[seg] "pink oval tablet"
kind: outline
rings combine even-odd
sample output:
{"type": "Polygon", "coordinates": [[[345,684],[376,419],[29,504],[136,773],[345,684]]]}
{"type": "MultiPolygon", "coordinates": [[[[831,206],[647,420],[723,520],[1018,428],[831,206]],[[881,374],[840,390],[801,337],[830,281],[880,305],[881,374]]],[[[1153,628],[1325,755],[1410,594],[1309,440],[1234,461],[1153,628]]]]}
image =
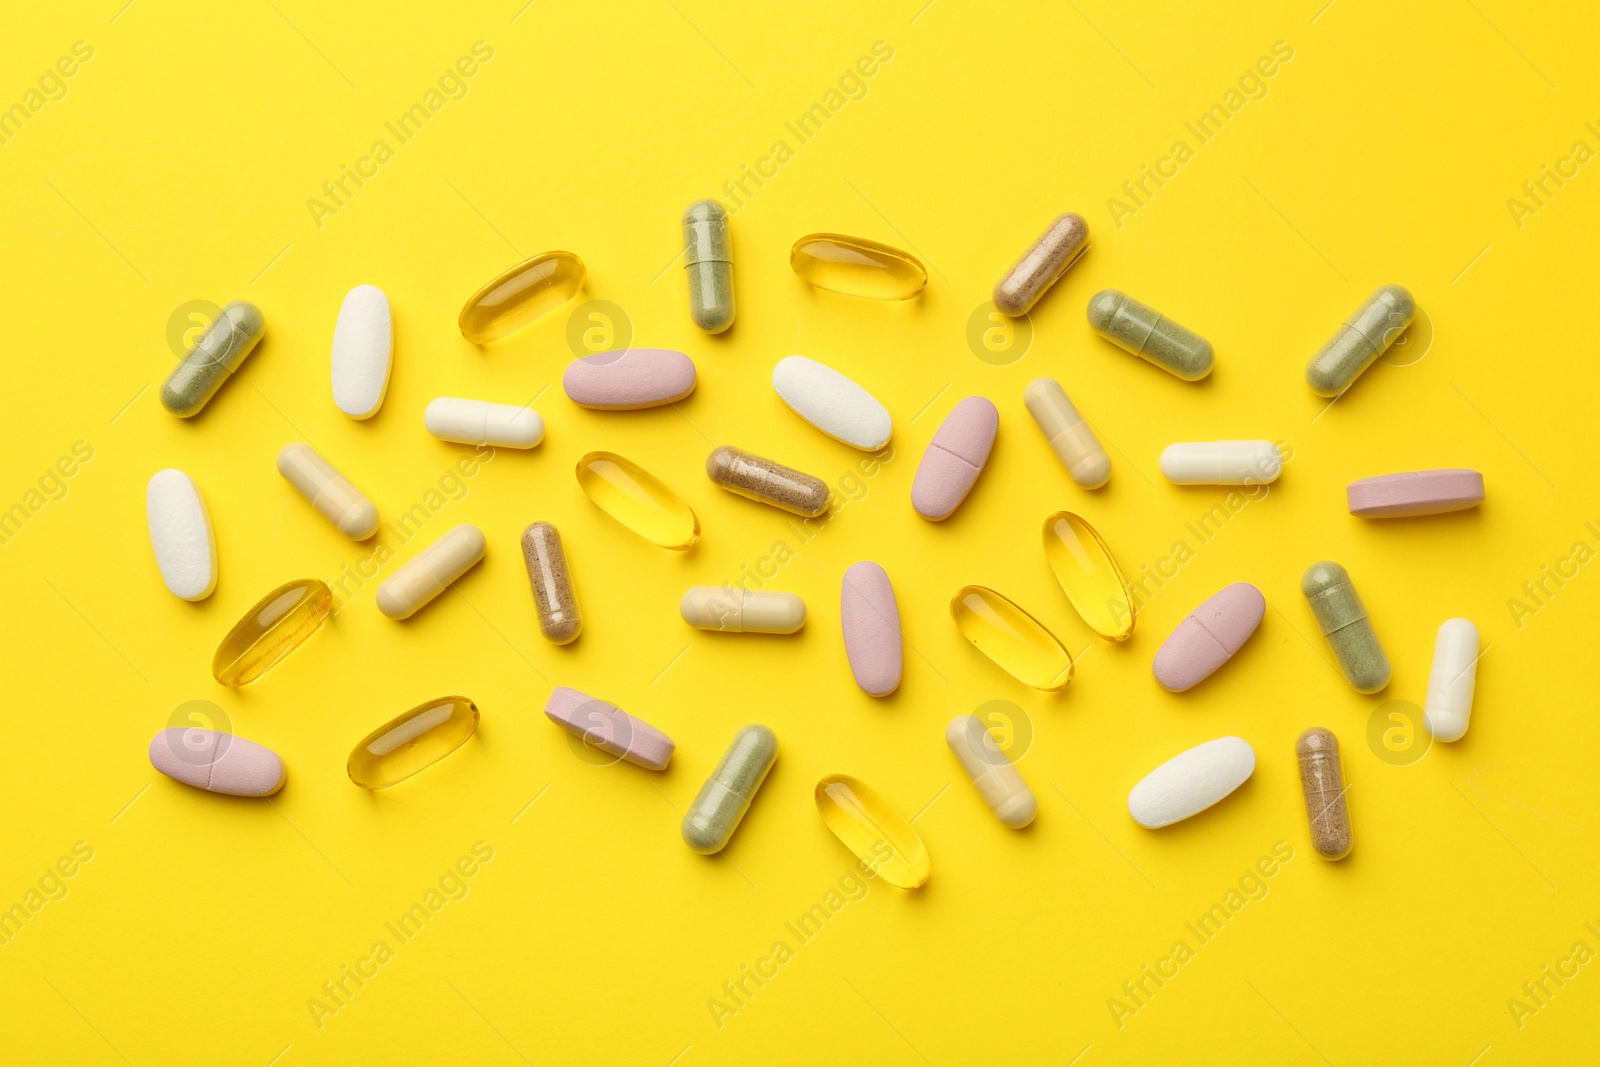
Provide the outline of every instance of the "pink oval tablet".
{"type": "Polygon", "coordinates": [[[149,760],[158,771],[178,781],[207,791],[238,796],[269,796],[282,788],[286,775],[282,759],[269,748],[233,735],[199,727],[173,727],[158,732],[149,745],[149,760]]]}
{"type": "Polygon", "coordinates": [[[1346,488],[1350,514],[1362,517],[1409,517],[1445,513],[1472,508],[1486,499],[1482,473],[1469,469],[1436,469],[1370,477],[1353,482],[1346,488]]]}
{"type": "Polygon", "coordinates": [[[841,612],[844,641],[851,670],[857,685],[870,695],[880,697],[894,693],[901,681],[903,666],[902,634],[897,602],[890,580],[882,567],[870,561],[862,561],[851,566],[844,574],[841,591],[841,612]]]}
{"type": "Polygon", "coordinates": [[[549,718],[570,732],[583,738],[586,744],[650,770],[660,770],[666,767],[675,749],[675,743],[661,731],[607,702],[567,687],[555,687],[544,709],[549,718]]]}
{"type": "Polygon", "coordinates": [[[1265,598],[1254,585],[1241,582],[1228,586],[1201,604],[1173,630],[1153,659],[1153,672],[1158,682],[1169,691],[1182,692],[1204,680],[1232,658],[1259,626],[1265,611],[1265,598]]]}
{"type": "Polygon", "coordinates": [[[955,511],[972,488],[987,461],[997,433],[999,416],[993,403],[981,396],[972,396],[959,402],[939,427],[922,458],[915,476],[912,491],[913,508],[923,517],[933,521],[943,520],[955,511]]]}
{"type": "Polygon", "coordinates": [[[603,352],[575,360],[567,366],[563,376],[563,386],[571,401],[586,407],[605,410],[632,410],[663,405],[683,399],[695,389],[696,367],[687,355],[679,351],[641,348],[603,352]]]}

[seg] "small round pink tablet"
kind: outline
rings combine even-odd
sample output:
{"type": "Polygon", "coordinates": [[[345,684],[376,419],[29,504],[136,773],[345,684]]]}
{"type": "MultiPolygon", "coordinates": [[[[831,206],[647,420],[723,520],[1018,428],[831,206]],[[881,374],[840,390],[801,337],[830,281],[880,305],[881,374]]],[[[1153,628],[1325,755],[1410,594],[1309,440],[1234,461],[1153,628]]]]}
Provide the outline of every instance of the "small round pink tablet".
{"type": "Polygon", "coordinates": [[[1183,692],[1208,677],[1232,658],[1259,626],[1265,611],[1265,598],[1254,585],[1241,582],[1228,586],[1202,603],[1176,627],[1158,651],[1152,665],[1156,680],[1170,692],[1183,692]]]}
{"type": "Polygon", "coordinates": [[[611,704],[567,687],[555,687],[544,710],[549,718],[570,732],[584,738],[586,744],[650,770],[660,770],[666,767],[675,749],[675,743],[661,731],[611,704]]]}
{"type": "Polygon", "coordinates": [[[1410,517],[1447,513],[1475,507],[1486,498],[1482,473],[1469,469],[1435,469],[1376,476],[1355,481],[1346,488],[1350,514],[1362,517],[1410,517]]]}
{"type": "Polygon", "coordinates": [[[888,576],[882,567],[870,561],[862,561],[851,566],[844,574],[841,591],[841,612],[844,641],[851,670],[858,686],[871,696],[886,697],[896,690],[902,678],[903,658],[901,625],[896,598],[888,576]]]}
{"type": "Polygon", "coordinates": [[[261,745],[233,735],[199,727],[171,727],[156,734],[149,746],[149,760],[158,771],[178,781],[211,792],[241,796],[266,796],[276,793],[283,785],[286,775],[282,759],[274,752],[261,745]]]}
{"type": "Polygon", "coordinates": [[[686,354],[673,350],[639,348],[604,352],[576,360],[569,364],[563,375],[563,386],[571,401],[586,407],[607,410],[631,410],[664,405],[683,399],[694,390],[696,383],[695,365],[686,354]]]}
{"type": "Polygon", "coordinates": [[[912,506],[921,516],[932,521],[942,521],[956,510],[968,494],[984,468],[995,440],[999,418],[997,409],[987,398],[973,395],[959,402],[939,427],[921,460],[912,487],[912,506]]]}

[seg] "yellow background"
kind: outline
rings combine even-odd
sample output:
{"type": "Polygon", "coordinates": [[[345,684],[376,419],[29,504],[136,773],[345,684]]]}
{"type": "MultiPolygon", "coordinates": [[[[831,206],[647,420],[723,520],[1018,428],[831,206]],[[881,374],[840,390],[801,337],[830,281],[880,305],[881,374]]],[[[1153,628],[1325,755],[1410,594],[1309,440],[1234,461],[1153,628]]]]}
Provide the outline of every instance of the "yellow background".
{"type": "Polygon", "coordinates": [[[1113,2],[747,5],[705,2],[332,5],[105,0],[11,11],[0,47],[0,102],[18,101],[80,39],[94,54],[0,151],[0,340],[8,398],[0,505],[19,503],[79,440],[94,454],[0,551],[7,700],[0,907],[21,901],[78,841],[94,853],[0,950],[0,1061],[95,1064],[929,1062],[1536,1063],[1593,1050],[1600,963],[1588,962],[1531,1015],[1507,1005],[1600,927],[1595,641],[1600,569],[1589,563],[1520,625],[1507,603],[1581,542],[1600,548],[1593,415],[1600,174],[1590,162],[1519,226],[1506,202],[1582,141],[1600,149],[1595,22],[1585,4],[1341,1],[1130,9],[1113,2]],[[538,449],[497,454],[398,557],[463,521],[486,530],[488,558],[409,624],[381,617],[369,582],[322,632],[250,688],[224,691],[208,674],[216,641],[271,586],[301,576],[335,579],[375,550],[340,538],[272,469],[283,443],[310,440],[393,517],[422,500],[467,450],[427,436],[420,409],[438,394],[537,403],[549,429],[538,449]],[[805,597],[811,620],[795,638],[726,637],[689,630],[675,612],[684,586],[732,579],[784,537],[784,516],[716,489],[700,471],[710,447],[731,442],[840,483],[860,457],[785,410],[768,383],[775,360],[797,351],[846,371],[895,414],[894,457],[770,583],[805,597]],[[487,349],[464,343],[455,324],[464,297],[518,259],[558,247],[588,263],[586,296],[624,308],[637,343],[688,351],[701,381],[681,412],[587,413],[560,392],[572,304],[487,349]],[[914,895],[874,882],[804,945],[785,929],[848,875],[852,860],[815,814],[812,785],[832,771],[861,776],[916,823],[934,859],[931,882],[914,895]],[[1100,643],[1076,617],[1046,567],[1039,526],[1062,507],[1087,516],[1133,578],[1187,540],[1196,553],[1149,603],[1125,646],[1100,643]],[[1376,708],[1424,699],[1436,626],[1454,614],[1476,620],[1486,642],[1471,733],[1404,766],[1380,759],[1365,733],[1376,708]],[[269,803],[204,795],[154,773],[145,745],[190,700],[214,701],[234,730],[283,754],[289,782],[269,803]],[[780,139],[793,153],[733,219],[739,321],[723,338],[692,328],[677,252],[679,212],[769,156],[780,139]],[[1093,250],[1034,310],[1032,347],[1005,366],[977,359],[965,331],[993,284],[1054,215],[1086,215],[1093,250]],[[164,333],[189,300],[260,305],[268,338],[199,418],[169,417],[155,394],[176,361],[164,333]],[[956,634],[946,603],[967,582],[1008,592],[1081,653],[1076,681],[1055,697],[1015,684],[956,634]],[[484,713],[476,739],[415,779],[375,795],[351,786],[343,761],[362,734],[417,702],[466,693],[484,713]],[[1242,437],[1286,440],[1295,453],[1280,482],[1202,547],[1187,531],[1226,491],[1166,485],[1155,462],[1170,441],[1242,437]],[[1162,639],[1198,601],[1237,579],[1258,584],[1272,608],[1239,661],[1187,696],[1162,692],[1148,666],[1162,639]],[[1020,765],[1041,801],[1032,830],[1000,828],[944,745],[944,723],[995,699],[1014,703],[1034,738],[1020,765]],[[1192,822],[1150,833],[1127,818],[1127,789],[1178,750],[1229,733],[1251,741],[1259,769],[1239,793],[1192,822]],[[637,458],[692,502],[704,535],[685,555],[659,551],[600,515],[575,485],[573,463],[592,448],[637,458]],[[202,486],[218,535],[221,583],[205,603],[181,603],[163,589],[144,532],[145,481],[174,465],[202,486]],[[1432,322],[1330,409],[1302,384],[1303,364],[1375,286],[1405,284],[1432,322]],[[914,248],[930,267],[923,298],[900,306],[812,292],[786,266],[794,239],[824,229],[914,248]],[[840,573],[868,557],[892,574],[906,630],[906,680],[892,700],[874,701],[851,684],[837,622],[840,573]],[[327,354],[342,295],[362,281],[382,286],[394,304],[396,364],[383,411],[359,424],[332,407],[327,354]],[[781,758],[723,859],[689,853],[676,824],[735,729],[757,720],[780,735],[781,758]],[[918,457],[951,405],[970,393],[994,399],[1003,425],[987,473],[954,519],[923,523],[907,502],[918,457]],[[1323,557],[1350,568],[1395,667],[1387,691],[1364,698],[1340,682],[1297,587],[1303,568],[1323,557]],[[540,710],[555,683],[603,696],[667,731],[680,746],[668,772],[584,763],[540,710]],[[1218,369],[1186,385],[1089,334],[1083,307],[1106,286],[1120,287],[1212,340],[1218,369]],[[1483,470],[1490,499],[1469,515],[1379,523],[1348,516],[1343,486],[1359,476],[1439,466],[1483,470]],[[1357,845],[1332,865],[1311,853],[1291,746],[1314,723],[1341,738],[1357,845]],[[1090,494],[1070,484],[1023,409],[1023,386],[1055,375],[1114,448],[1111,484],[1090,494]],[[516,538],[536,518],[563,531],[587,628],[569,649],[540,639],[516,538]],[[407,145],[384,131],[480,40],[494,55],[407,145]],[[786,129],[881,40],[894,54],[808,144],[786,129]],[[1186,130],[1281,40],[1294,54],[1207,145],[1186,130]],[[1207,945],[1186,930],[1282,840],[1294,855],[1207,945]],[[386,931],[478,842],[494,853],[408,945],[386,931]],[[396,156],[319,228],[306,203],[381,138],[396,156]],[[1195,156],[1118,228],[1107,201],[1183,139],[1195,156]],[[720,1028],[707,1004],[782,939],[795,956],[720,1028]],[[320,1026],[307,1003],[382,939],[395,957],[320,1026]],[[1107,1002],[1183,940],[1195,957],[1119,1027],[1107,1002]]]}

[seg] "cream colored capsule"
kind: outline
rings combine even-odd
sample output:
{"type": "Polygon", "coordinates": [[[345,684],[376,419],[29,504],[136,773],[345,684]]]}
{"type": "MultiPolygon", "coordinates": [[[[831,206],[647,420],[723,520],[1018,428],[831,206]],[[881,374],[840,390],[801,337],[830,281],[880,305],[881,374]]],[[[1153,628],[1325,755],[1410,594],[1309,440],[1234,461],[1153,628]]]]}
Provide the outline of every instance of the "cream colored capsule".
{"type": "Polygon", "coordinates": [[[680,613],[687,623],[701,629],[733,633],[758,633],[789,634],[798,631],[805,623],[806,609],[803,600],[795,594],[784,592],[746,590],[738,587],[696,586],[686,591],[680,602],[680,613]]]}
{"type": "Polygon", "coordinates": [[[441,397],[430,402],[424,410],[424,426],[434,437],[451,442],[476,445],[490,445],[523,449],[532,448],[541,442],[544,432],[543,418],[531,408],[463,398],[441,397]]]}
{"type": "Polygon", "coordinates": [[[1035,795],[1005,752],[997,746],[982,720],[971,714],[956,716],[949,724],[946,733],[947,743],[960,761],[985,801],[1003,825],[1015,829],[1023,828],[1033,822],[1037,807],[1035,795]]]}
{"type": "Polygon", "coordinates": [[[1029,384],[1024,393],[1025,406],[1047,438],[1052,449],[1071,477],[1081,488],[1094,489],[1106,484],[1111,467],[1108,455],[1091,428],[1056,381],[1049,378],[1038,378],[1029,384]]]}
{"type": "Polygon", "coordinates": [[[319,453],[307,444],[297,442],[285,446],[276,457],[278,470],[325,518],[349,538],[359,541],[372,536],[379,527],[379,514],[375,505],[319,453]]]}
{"type": "Polygon", "coordinates": [[[376,596],[378,607],[383,614],[393,619],[407,618],[440,594],[443,590],[484,557],[487,539],[479,528],[470,524],[461,524],[453,528],[399,569],[379,586],[376,596]]]}

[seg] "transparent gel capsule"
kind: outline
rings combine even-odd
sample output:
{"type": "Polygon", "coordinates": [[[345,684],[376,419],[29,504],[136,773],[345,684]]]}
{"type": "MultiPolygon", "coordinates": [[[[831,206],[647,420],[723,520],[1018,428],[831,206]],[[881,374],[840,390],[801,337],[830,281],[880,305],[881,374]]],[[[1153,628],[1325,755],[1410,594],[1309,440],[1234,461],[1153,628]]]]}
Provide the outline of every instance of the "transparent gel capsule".
{"type": "Polygon", "coordinates": [[[811,286],[847,295],[887,300],[906,300],[919,295],[927,283],[927,273],[922,264],[910,254],[869,240],[830,233],[818,233],[801,238],[791,250],[791,266],[796,273],[811,286]]]}
{"type": "Polygon", "coordinates": [[[424,703],[404,713],[370,733],[351,752],[346,769],[353,783],[365,789],[374,790],[391,786],[430,766],[463,745],[477,730],[479,718],[478,708],[470,699],[459,696],[447,696],[424,703]]]}
{"type": "Polygon", "coordinates": [[[869,786],[853,777],[835,774],[820,780],[815,789],[816,804],[824,823],[859,860],[887,882],[903,889],[917,889],[926,883],[930,873],[930,860],[925,844],[910,824],[869,786]]]}
{"type": "Polygon", "coordinates": [[[1125,641],[1134,629],[1135,611],[1122,575],[1104,542],[1093,528],[1079,516],[1063,511],[1049,517],[1044,524],[1043,536],[1046,553],[1054,574],[1076,611],[1099,636],[1112,641],[1125,641]]]}
{"type": "Polygon", "coordinates": [[[585,279],[585,266],[577,255],[562,251],[551,251],[534,257],[495,278],[471,297],[464,306],[459,318],[460,333],[470,342],[482,344],[498,340],[560,306],[578,293],[585,279]]]}
{"type": "Polygon", "coordinates": [[[958,591],[950,604],[951,613],[961,634],[990,659],[1024,684],[1045,691],[1057,691],[1064,688],[1073,678],[1073,664],[1070,654],[1055,636],[1024,610],[994,590],[978,586],[967,586],[958,591]]]}
{"type": "Polygon", "coordinates": [[[249,684],[317,631],[330,613],[332,598],[330,588],[318,579],[302,579],[287,583],[273,590],[249,610],[224,638],[214,654],[212,669],[215,680],[224,686],[237,687],[249,684]]]}
{"type": "Polygon", "coordinates": [[[575,471],[580,485],[593,503],[629,530],[660,547],[678,551],[688,550],[697,542],[699,531],[698,519],[690,506],[671,489],[650,473],[624,457],[609,452],[590,452],[579,460],[575,471]]]}

